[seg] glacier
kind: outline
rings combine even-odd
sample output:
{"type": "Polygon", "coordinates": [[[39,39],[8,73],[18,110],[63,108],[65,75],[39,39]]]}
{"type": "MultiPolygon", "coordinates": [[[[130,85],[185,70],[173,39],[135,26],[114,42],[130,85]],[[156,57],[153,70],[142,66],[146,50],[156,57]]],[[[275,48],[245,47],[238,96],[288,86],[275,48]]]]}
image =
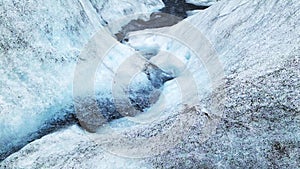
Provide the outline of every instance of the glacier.
{"type": "MultiPolygon", "coordinates": [[[[162,70],[176,77],[164,83],[160,99],[152,108],[166,111],[157,116],[150,106],[149,114],[143,112],[140,116],[114,119],[109,125],[119,133],[109,136],[105,135],[105,126],[98,133],[104,132],[104,138],[89,132],[74,124],[52,133],[32,142],[0,163],[0,168],[125,168],[235,168],[239,167],[252,168],[299,168],[300,132],[299,48],[300,36],[299,31],[300,17],[299,13],[300,3],[295,0],[287,1],[257,0],[253,1],[241,0],[222,0],[203,11],[197,12],[184,20],[199,29],[211,43],[216,50],[218,58],[224,66],[225,82],[221,89],[210,87],[210,78],[202,62],[198,61],[194,54],[176,40],[147,33],[148,29],[129,33],[124,41],[113,49],[96,73],[96,90],[100,97],[107,98],[111,97],[109,92],[101,93],[110,90],[109,86],[118,67],[126,57],[123,52],[128,56],[137,52],[148,60],[160,66],[162,70]],[[176,78],[181,78],[180,72],[185,69],[180,63],[185,63],[195,76],[199,94],[200,105],[189,107],[180,107],[180,92],[175,82],[176,78]],[[151,138],[164,131],[172,130],[173,122],[181,141],[169,147],[160,147],[161,143],[169,141],[168,139],[140,142],[136,138],[151,138]],[[222,118],[212,115],[210,108],[213,98],[222,99],[219,92],[223,88],[226,94],[225,101],[218,104],[222,118]],[[144,158],[134,158],[126,157],[126,150],[134,154],[138,149],[140,154],[146,155],[149,146],[153,154],[144,158]],[[203,142],[206,135],[202,133],[206,123],[218,126],[212,131],[206,131],[211,135],[203,142]],[[167,63],[173,55],[179,56],[179,63],[167,63]],[[189,130],[182,130],[180,124],[190,124],[189,130]],[[134,122],[146,121],[147,125],[138,125],[134,122]],[[119,140],[119,135],[125,137],[119,140]],[[132,148],[130,142],[135,143],[132,148]],[[167,149],[161,153],[162,148],[167,149]]],[[[75,66],[80,51],[98,29],[125,13],[121,8],[128,5],[125,1],[80,1],[76,2],[66,1],[56,4],[50,2],[43,4],[36,2],[9,3],[0,2],[1,14],[1,23],[0,54],[1,88],[0,103],[1,153],[6,152],[13,147],[26,144],[31,135],[54,119],[65,118],[65,114],[74,112],[72,105],[72,83],[75,66]],[[109,12],[108,7],[118,10],[115,17],[109,12]],[[107,4],[106,8],[101,8],[102,3],[107,4]],[[44,8],[47,4],[52,8],[44,8]],[[102,9],[107,11],[101,14],[102,9]],[[28,22],[22,22],[26,18],[28,22]]],[[[131,12],[154,12],[163,7],[163,3],[156,1],[144,1],[148,3],[132,3],[129,7],[136,6],[131,12]]],[[[138,74],[132,85],[149,84],[149,80],[142,74],[138,74]]],[[[179,27],[180,23],[171,27],[155,29],[155,32],[169,32],[179,27]]],[[[131,18],[110,30],[115,34],[123,26],[130,22],[131,18]]],[[[201,4],[209,1],[190,0],[189,3],[201,4]]],[[[195,96],[187,92],[188,97],[195,96]]]]}
{"type": "MultiPolygon", "coordinates": [[[[70,123],[74,123],[71,114],[74,113],[72,93],[72,84],[74,71],[80,50],[97,30],[111,22],[117,18],[124,18],[125,15],[143,18],[148,18],[147,14],[158,10],[165,5],[160,1],[154,1],[150,0],[143,3],[139,3],[134,1],[130,3],[123,1],[99,1],[95,0],[91,1],[45,1],[41,3],[38,1],[14,1],[6,0],[0,2],[1,22],[0,26],[1,34],[0,42],[1,46],[0,51],[1,92],[0,99],[0,136],[0,159],[5,158],[9,154],[15,151],[30,141],[43,135],[36,132],[48,128],[51,122],[61,121],[65,118],[70,118],[70,123]]],[[[138,19],[128,17],[127,22],[133,19],[138,19]]],[[[122,26],[121,22],[118,26],[122,26]]]]}

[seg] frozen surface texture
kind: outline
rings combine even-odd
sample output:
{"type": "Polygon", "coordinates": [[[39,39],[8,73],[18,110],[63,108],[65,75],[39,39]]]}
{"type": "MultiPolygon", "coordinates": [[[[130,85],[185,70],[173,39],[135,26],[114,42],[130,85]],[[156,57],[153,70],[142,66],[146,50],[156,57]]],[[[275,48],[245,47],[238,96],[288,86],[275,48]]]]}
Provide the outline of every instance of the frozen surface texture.
{"type": "Polygon", "coordinates": [[[83,47],[97,30],[114,19],[123,18],[127,15],[142,13],[146,13],[144,18],[151,12],[156,11],[163,7],[163,3],[160,1],[149,0],[142,3],[138,1],[131,1],[129,2],[116,0],[104,1],[95,1],[81,0],[75,1],[67,0],[55,1],[47,0],[42,2],[34,0],[30,1],[15,1],[5,0],[0,2],[0,74],[1,72],[0,84],[0,159],[2,159],[10,153],[14,151],[34,138],[38,137],[37,131],[42,128],[47,128],[48,121],[54,121],[65,118],[68,114],[73,112],[72,104],[72,84],[75,65],[80,52],[83,47]]]}
{"type": "Polygon", "coordinates": [[[212,6],[204,12],[187,19],[204,33],[214,46],[225,68],[226,82],[225,90],[227,95],[223,117],[215,134],[203,144],[198,144],[196,130],[187,133],[185,140],[175,148],[160,156],[157,156],[150,161],[158,168],[234,168],[238,167],[245,168],[300,168],[299,158],[300,142],[299,138],[300,132],[299,113],[299,82],[300,78],[299,51],[300,31],[299,27],[300,21],[299,9],[300,3],[296,1],[250,1],[234,0],[232,1],[222,1],[212,6]]]}
{"type": "MultiPolygon", "coordinates": [[[[192,114],[185,122],[193,121],[195,125],[188,130],[180,143],[161,154],[143,159],[135,159],[125,158],[107,153],[102,148],[108,146],[88,139],[91,135],[75,125],[46,136],[29,144],[0,163],[0,168],[38,168],[42,167],[51,168],[98,168],[138,168],[142,166],[146,168],[300,168],[300,46],[300,11],[300,1],[294,0],[288,1],[258,0],[251,1],[241,0],[224,0],[213,5],[205,11],[187,18],[189,22],[198,28],[210,41],[215,48],[221,61],[224,65],[226,100],[220,107],[224,106],[223,115],[215,134],[203,143],[201,134],[202,120],[211,117],[203,117],[204,108],[192,109],[192,114]]],[[[27,4],[25,2],[18,4],[0,2],[1,12],[1,21],[1,54],[0,67],[1,75],[0,117],[1,123],[1,145],[9,145],[11,138],[20,141],[29,133],[34,131],[48,119],[56,117],[56,112],[70,103],[70,84],[73,66],[79,51],[96,29],[98,22],[101,27],[101,19],[97,22],[87,20],[81,28],[80,23],[85,21],[75,4],[67,1],[53,4],[53,9],[44,8],[37,3],[27,4]],[[25,18],[29,22],[22,22],[25,18]],[[31,8],[24,8],[25,5],[31,8]]],[[[133,140],[137,137],[152,137],[170,124],[182,112],[170,111],[159,120],[144,126],[136,126],[131,130],[121,130],[133,140]]],[[[155,45],[166,40],[153,37],[142,37],[129,39],[129,44],[151,60],[159,55],[158,49],[165,47],[155,45]]],[[[187,59],[194,57],[186,54],[184,48],[176,47],[176,42],[172,43],[164,48],[183,51],[182,56],[187,59]]],[[[203,95],[203,105],[209,105],[210,97],[218,97],[217,89],[214,95],[203,95]]],[[[118,119],[111,125],[131,126],[123,119],[118,119]]],[[[166,91],[172,92],[172,85],[166,85],[166,91]]],[[[209,88],[204,88],[199,91],[209,91],[209,88]]],[[[203,82],[207,82],[207,78],[203,78],[203,82]]],[[[1,152],[7,147],[1,147],[1,152]]]]}
{"type": "Polygon", "coordinates": [[[98,145],[93,142],[89,139],[88,134],[79,127],[75,125],[70,127],[66,130],[60,131],[46,136],[42,139],[36,141],[27,145],[24,149],[20,150],[18,153],[11,156],[11,162],[7,161],[1,164],[0,165],[1,168],[70,168],[93,168],[97,169],[108,168],[113,168],[120,169],[125,167],[130,169],[141,168],[149,168],[149,164],[142,160],[136,159],[124,158],[116,156],[112,154],[106,152],[98,145]],[[41,154],[40,155],[41,151],[46,152],[41,154]]]}

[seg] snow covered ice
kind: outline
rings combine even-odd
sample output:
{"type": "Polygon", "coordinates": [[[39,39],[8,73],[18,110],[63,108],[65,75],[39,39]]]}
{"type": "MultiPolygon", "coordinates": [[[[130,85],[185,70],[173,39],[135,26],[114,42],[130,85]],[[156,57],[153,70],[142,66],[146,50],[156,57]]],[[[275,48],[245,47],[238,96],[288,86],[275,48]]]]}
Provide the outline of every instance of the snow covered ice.
{"type": "MultiPolygon", "coordinates": [[[[1,23],[0,26],[0,47],[0,67],[1,77],[0,81],[1,85],[0,90],[0,129],[0,155],[1,159],[33,139],[39,137],[38,130],[47,127],[49,121],[55,121],[73,112],[72,87],[73,76],[77,58],[81,50],[93,34],[101,27],[114,19],[123,18],[127,15],[134,16],[140,16],[135,14],[141,13],[146,15],[139,17],[147,17],[148,13],[156,11],[164,6],[161,1],[148,1],[143,3],[139,3],[134,1],[129,2],[114,0],[116,1],[68,1],[54,2],[49,0],[42,3],[38,1],[14,1],[6,0],[0,2],[1,23]]],[[[131,18],[127,18],[129,23],[131,18]]]]}
{"type": "MultiPolygon", "coordinates": [[[[245,0],[230,0],[215,1],[189,0],[188,3],[212,6],[202,11],[195,11],[184,20],[195,27],[209,40],[216,52],[217,57],[224,67],[224,86],[213,88],[210,75],[204,62],[178,40],[146,32],[152,31],[163,33],[178,29],[183,22],[170,27],[129,32],[122,44],[116,41],[117,45],[109,52],[99,66],[95,74],[95,93],[103,112],[107,112],[108,125],[115,133],[107,136],[105,126],[97,131],[105,137],[85,131],[70,114],[74,114],[72,93],[75,66],[80,58],[80,52],[98,30],[108,25],[112,37],[132,20],[149,18],[151,13],[164,7],[163,1],[121,1],[117,0],[97,1],[68,1],[55,2],[47,0],[42,3],[38,1],[15,1],[5,0],[0,2],[0,153],[0,168],[180,168],[300,168],[299,158],[300,128],[300,71],[299,59],[300,29],[299,1],[245,0]],[[140,106],[143,101],[138,100],[141,95],[139,91],[148,91],[145,104],[139,107],[140,114],[132,117],[123,117],[113,104],[112,89],[114,78],[120,67],[132,54],[139,58],[135,63],[129,62],[126,66],[132,68],[137,64],[142,71],[146,62],[157,66],[148,77],[143,71],[130,80],[131,103],[140,106]],[[195,80],[198,95],[193,92],[182,93],[176,81],[187,81],[185,70],[189,70],[195,80]],[[195,98],[200,101],[196,106],[186,107],[180,104],[183,98],[195,98]],[[58,123],[58,129],[44,136],[40,131],[58,123]],[[220,102],[214,106],[220,110],[219,114],[211,113],[211,105],[215,100],[220,102]],[[135,157],[137,154],[148,158],[124,158],[126,152],[135,157]],[[165,138],[174,136],[167,131],[177,131],[173,142],[165,138]],[[167,134],[160,140],[151,141],[162,133],[167,134]],[[71,124],[61,127],[59,122],[67,120],[71,124]],[[224,90],[226,94],[225,101],[220,92],[224,90]],[[205,128],[206,124],[217,128],[205,128]],[[149,78],[154,75],[154,83],[149,78]],[[153,155],[148,157],[150,149],[153,155]],[[188,125],[188,130],[181,126],[188,125]],[[117,20],[121,21],[113,24],[117,20]]],[[[119,87],[126,86],[128,78],[118,80],[119,87]]],[[[126,72],[121,71],[120,77],[126,77],[126,72]]],[[[189,35],[189,31],[180,32],[189,35]]],[[[186,83],[183,88],[190,87],[186,83]]]]}

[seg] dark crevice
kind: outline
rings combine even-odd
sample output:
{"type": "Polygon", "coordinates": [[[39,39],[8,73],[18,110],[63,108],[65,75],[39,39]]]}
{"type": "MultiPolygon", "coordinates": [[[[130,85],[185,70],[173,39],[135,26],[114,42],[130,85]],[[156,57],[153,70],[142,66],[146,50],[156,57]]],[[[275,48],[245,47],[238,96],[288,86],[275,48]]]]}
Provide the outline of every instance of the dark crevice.
{"type": "Polygon", "coordinates": [[[129,98],[133,107],[142,112],[146,111],[145,110],[145,109],[149,108],[158,101],[161,93],[163,89],[162,88],[164,84],[165,83],[175,78],[174,76],[169,74],[158,67],[154,65],[149,63],[150,64],[146,64],[144,70],[143,68],[143,73],[146,75],[149,82],[149,85],[145,86],[141,86],[140,88],[136,89],[130,88],[129,93],[129,98]]]}

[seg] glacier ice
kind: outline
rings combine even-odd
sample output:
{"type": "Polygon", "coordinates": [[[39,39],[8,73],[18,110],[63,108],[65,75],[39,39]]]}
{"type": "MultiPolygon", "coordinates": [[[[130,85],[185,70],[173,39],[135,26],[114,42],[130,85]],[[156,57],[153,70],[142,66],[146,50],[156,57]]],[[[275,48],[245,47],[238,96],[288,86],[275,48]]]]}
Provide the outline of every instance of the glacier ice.
{"type": "Polygon", "coordinates": [[[72,82],[75,65],[81,49],[98,29],[117,18],[126,18],[125,15],[138,16],[133,14],[143,13],[146,18],[148,13],[155,11],[163,7],[163,3],[160,1],[149,0],[142,3],[135,1],[128,2],[115,0],[105,1],[85,1],[81,0],[75,1],[63,1],[55,2],[47,0],[42,3],[36,0],[28,1],[15,1],[5,0],[0,2],[0,64],[1,80],[0,95],[0,130],[0,159],[2,159],[34,138],[35,132],[48,125],[48,121],[63,118],[74,111],[72,107],[73,103],[72,96],[72,82]]]}
{"type": "MultiPolygon", "coordinates": [[[[196,119],[196,123],[184,135],[181,142],[164,153],[145,159],[136,159],[120,158],[104,151],[102,146],[86,137],[91,135],[75,125],[51,134],[29,144],[20,151],[12,155],[0,163],[0,167],[12,168],[17,167],[35,168],[46,167],[58,168],[78,166],[84,168],[104,166],[105,167],[121,168],[125,166],[136,168],[143,166],[147,168],[234,168],[238,167],[253,168],[299,168],[299,142],[300,134],[299,102],[300,98],[299,87],[299,46],[300,42],[299,31],[299,1],[294,0],[290,1],[255,0],[255,1],[234,0],[230,1],[220,1],[204,11],[186,19],[202,31],[214,46],[225,68],[226,78],[225,88],[227,95],[222,119],[218,125],[217,131],[205,143],[199,142],[201,136],[199,132],[201,125],[209,116],[201,116],[196,113],[187,120],[196,119]]],[[[169,40],[150,35],[136,36],[131,34],[128,43],[143,55],[149,54],[149,59],[155,60],[153,53],[161,55],[156,45],[163,41],[163,50],[182,52],[180,59],[186,63],[193,59],[193,53],[188,54],[182,47],[176,48],[176,42],[165,43],[169,40]],[[142,41],[147,48],[139,45],[142,41]]],[[[138,135],[149,137],[157,135],[163,127],[167,129],[177,111],[163,115],[159,122],[137,127],[134,131],[128,130],[127,137],[134,138],[138,135]]],[[[134,126],[129,120],[123,118],[112,122],[111,126],[117,130],[134,126]]],[[[169,81],[164,84],[165,96],[179,98],[173,91],[177,88],[175,83],[169,81]]],[[[25,80],[29,77],[21,74],[8,74],[5,69],[0,69],[5,79],[18,78],[25,80]]],[[[0,103],[7,106],[4,112],[8,112],[7,97],[3,97],[1,90],[0,103]]],[[[204,97],[204,103],[210,103],[210,97],[219,98],[218,93],[204,97]]],[[[12,80],[4,83],[6,88],[15,85],[12,80]]],[[[3,64],[5,60],[1,60],[1,66],[13,64],[7,61],[3,64]]],[[[177,69],[166,68],[176,75],[177,69]]],[[[209,109],[200,107],[202,111],[209,113],[209,109]]],[[[194,62],[190,62],[191,68],[194,62]]],[[[30,73],[38,74],[38,71],[30,73]]],[[[174,101],[169,99],[165,101],[174,101]]]]}

